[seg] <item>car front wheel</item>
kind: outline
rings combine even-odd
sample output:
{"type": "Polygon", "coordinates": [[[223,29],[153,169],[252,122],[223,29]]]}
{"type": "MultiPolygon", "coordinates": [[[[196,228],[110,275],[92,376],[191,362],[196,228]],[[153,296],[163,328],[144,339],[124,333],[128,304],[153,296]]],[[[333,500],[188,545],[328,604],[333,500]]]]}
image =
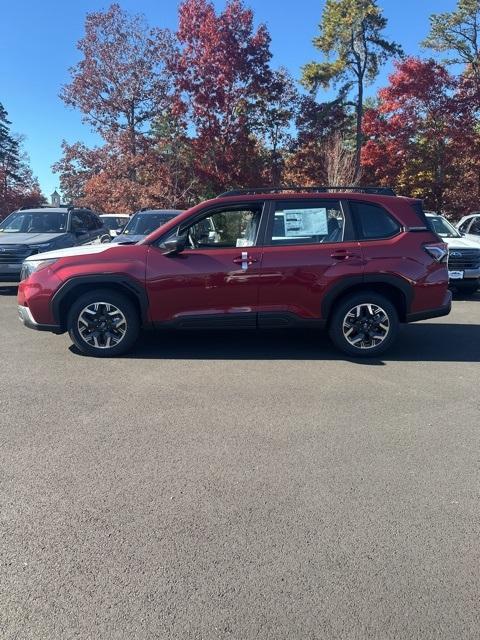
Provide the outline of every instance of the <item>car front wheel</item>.
{"type": "Polygon", "coordinates": [[[103,290],[95,290],[79,297],[72,306],[69,313],[67,322],[69,334],[76,347],[84,354],[99,357],[110,357],[120,355],[131,349],[138,337],[140,329],[140,321],[134,304],[125,296],[120,293],[103,290]]]}
{"type": "Polygon", "coordinates": [[[396,340],[399,328],[398,314],[393,304],[385,297],[374,292],[366,292],[368,291],[346,297],[335,307],[329,326],[330,338],[337,347],[345,353],[354,357],[375,357],[385,352],[396,340]]]}

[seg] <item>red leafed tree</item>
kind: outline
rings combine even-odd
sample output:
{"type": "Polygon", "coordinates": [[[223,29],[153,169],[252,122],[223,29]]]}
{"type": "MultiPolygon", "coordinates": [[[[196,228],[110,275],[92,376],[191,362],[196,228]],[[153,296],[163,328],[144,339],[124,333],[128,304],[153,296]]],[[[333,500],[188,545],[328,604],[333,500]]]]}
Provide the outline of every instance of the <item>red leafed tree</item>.
{"type": "Polygon", "coordinates": [[[401,194],[425,198],[427,207],[457,216],[466,210],[477,207],[480,203],[478,185],[471,185],[479,171],[479,143],[475,115],[470,102],[463,100],[459,90],[459,83],[443,66],[433,61],[409,58],[396,65],[395,71],[389,78],[389,85],[378,92],[378,107],[366,111],[364,125],[364,134],[367,140],[362,153],[363,181],[394,186],[401,194]]]}
{"type": "Polygon", "coordinates": [[[197,173],[207,192],[215,194],[222,189],[231,186],[257,184],[262,181],[262,165],[258,145],[252,133],[257,102],[260,97],[265,101],[272,78],[269,62],[271,57],[269,48],[270,38],[265,25],[254,28],[252,11],[245,8],[241,0],[228,0],[224,11],[217,15],[213,3],[206,0],[186,0],[180,5],[178,36],[180,50],[173,61],[171,68],[176,80],[178,107],[188,113],[195,131],[194,147],[197,173]]]}
{"type": "Polygon", "coordinates": [[[152,119],[165,109],[170,99],[170,76],[166,69],[166,61],[172,54],[173,40],[169,31],[156,28],[149,28],[143,16],[127,14],[118,4],[112,4],[107,11],[90,13],[86,17],[85,34],[77,46],[83,57],[70,71],[73,81],[62,88],[61,98],[69,105],[78,109],[83,113],[84,119],[105,137],[123,132],[127,132],[131,153],[135,154],[137,135],[147,128],[152,119]]]}
{"type": "Polygon", "coordinates": [[[137,136],[135,153],[131,153],[129,136],[125,133],[118,134],[101,147],[90,149],[79,143],[72,145],[63,142],[63,158],[52,167],[61,175],[61,188],[66,198],[78,204],[92,207],[102,212],[132,212],[144,206],[164,208],[182,208],[190,205],[195,201],[196,189],[196,181],[190,160],[191,150],[188,139],[178,128],[173,132],[165,128],[160,120],[155,129],[155,136],[137,136]],[[136,178],[132,180],[132,172],[136,178]]]}
{"type": "Polygon", "coordinates": [[[77,43],[83,59],[71,70],[72,82],[64,87],[61,96],[67,104],[80,110],[85,120],[97,130],[106,142],[103,146],[91,149],[80,143],[71,144],[63,143],[63,157],[52,168],[60,174],[61,186],[65,196],[79,204],[89,205],[103,211],[133,211],[142,206],[170,206],[183,204],[188,201],[187,186],[176,184],[180,174],[171,175],[173,161],[165,140],[151,134],[152,126],[168,112],[177,123],[179,119],[172,113],[173,79],[166,62],[172,59],[174,48],[174,38],[168,30],[148,27],[142,15],[131,15],[121,9],[118,4],[112,4],[108,10],[87,14],[84,37],[77,43]]]}

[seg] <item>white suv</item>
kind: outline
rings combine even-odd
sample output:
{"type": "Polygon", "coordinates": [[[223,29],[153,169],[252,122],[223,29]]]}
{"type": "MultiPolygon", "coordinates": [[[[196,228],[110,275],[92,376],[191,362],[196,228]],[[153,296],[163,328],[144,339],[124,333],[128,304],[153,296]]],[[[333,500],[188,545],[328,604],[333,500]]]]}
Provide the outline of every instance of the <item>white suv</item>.
{"type": "Polygon", "coordinates": [[[456,224],[456,228],[465,236],[469,239],[474,241],[480,243],[480,212],[476,212],[469,215],[465,216],[456,224]]]}
{"type": "Polygon", "coordinates": [[[448,263],[450,283],[460,291],[466,293],[475,293],[480,285],[480,241],[480,235],[477,241],[473,240],[468,237],[464,236],[445,218],[438,214],[430,212],[426,212],[427,217],[433,230],[440,236],[448,246],[449,250],[449,256],[448,263]]]}

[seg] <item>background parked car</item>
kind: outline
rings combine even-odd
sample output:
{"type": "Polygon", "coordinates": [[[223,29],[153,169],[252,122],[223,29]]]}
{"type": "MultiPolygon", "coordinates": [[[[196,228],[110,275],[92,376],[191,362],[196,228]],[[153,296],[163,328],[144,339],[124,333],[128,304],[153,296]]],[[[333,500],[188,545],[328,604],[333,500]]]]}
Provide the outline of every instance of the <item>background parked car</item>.
{"type": "Polygon", "coordinates": [[[480,243],[480,212],[476,212],[462,218],[456,226],[459,231],[466,237],[470,240],[480,243]]]}
{"type": "Polygon", "coordinates": [[[120,234],[129,221],[131,217],[127,214],[122,215],[116,214],[101,214],[100,218],[102,222],[109,231],[111,238],[113,238],[120,234]]]}
{"type": "Polygon", "coordinates": [[[132,216],[123,231],[113,239],[113,242],[124,243],[133,243],[138,242],[161,226],[181,213],[181,210],[165,210],[150,209],[139,211],[132,216]]]}
{"type": "Polygon", "coordinates": [[[427,212],[426,214],[431,224],[434,231],[445,241],[449,248],[449,258],[448,263],[450,283],[456,287],[459,291],[466,293],[472,293],[476,292],[480,285],[480,242],[471,240],[468,236],[462,236],[461,233],[442,216],[438,214],[427,212]]]}
{"type": "Polygon", "coordinates": [[[53,250],[92,243],[110,242],[109,232],[100,219],[98,215],[89,209],[84,208],[51,207],[24,209],[13,212],[7,218],[0,222],[0,282],[19,282],[22,263],[28,256],[35,254],[53,250]]]}

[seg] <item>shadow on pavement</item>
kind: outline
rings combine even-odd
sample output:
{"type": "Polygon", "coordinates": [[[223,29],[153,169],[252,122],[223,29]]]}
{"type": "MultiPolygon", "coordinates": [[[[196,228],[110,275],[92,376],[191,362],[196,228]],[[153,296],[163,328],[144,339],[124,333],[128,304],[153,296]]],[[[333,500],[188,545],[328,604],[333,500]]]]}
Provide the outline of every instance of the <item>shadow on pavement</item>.
{"type": "MultiPolygon", "coordinates": [[[[344,356],[331,345],[326,332],[287,330],[263,331],[171,331],[145,332],[132,352],[124,356],[125,359],[196,360],[314,360],[322,361],[344,360],[368,366],[381,366],[395,361],[468,362],[480,362],[480,325],[468,324],[421,323],[402,326],[400,336],[396,345],[381,358],[355,359],[344,356]]],[[[79,354],[75,348],[71,347],[72,352],[79,354]]]]}

